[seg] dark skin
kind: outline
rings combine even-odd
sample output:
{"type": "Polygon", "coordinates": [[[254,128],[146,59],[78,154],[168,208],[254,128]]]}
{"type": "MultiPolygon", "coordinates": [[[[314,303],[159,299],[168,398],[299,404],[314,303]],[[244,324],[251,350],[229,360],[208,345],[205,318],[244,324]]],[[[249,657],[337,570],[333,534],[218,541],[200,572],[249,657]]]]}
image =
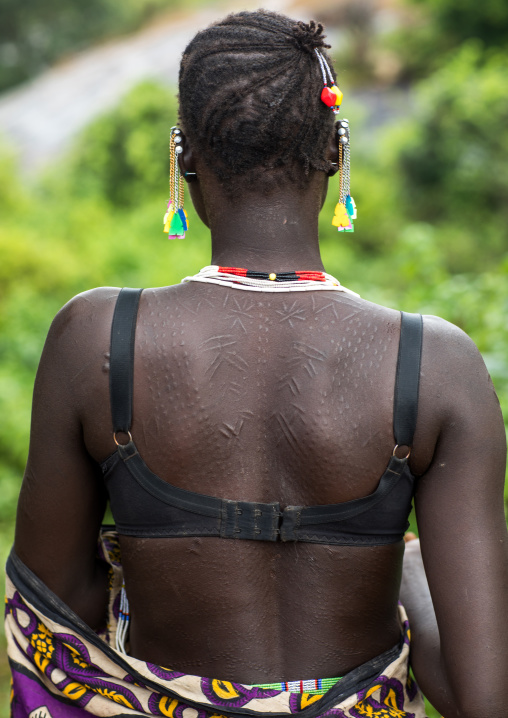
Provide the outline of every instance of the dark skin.
{"type": "MultiPolygon", "coordinates": [[[[193,283],[145,291],[141,299],[136,338],[133,438],[151,471],[178,487],[226,498],[308,505],[347,502],[374,491],[393,451],[392,409],[400,313],[339,292],[264,294],[193,283]]],[[[131,613],[131,655],[189,673],[249,683],[342,675],[397,643],[400,631],[397,612],[404,543],[369,548],[227,540],[214,538],[142,539],[120,538],[131,613]]],[[[422,549],[440,633],[440,647],[429,646],[417,621],[426,611],[408,597],[415,626],[413,661],[418,681],[445,716],[502,718],[506,713],[502,683],[508,672],[508,540],[503,510],[505,438],[499,405],[479,352],[463,332],[436,317],[425,317],[419,413],[410,466],[420,478],[416,502],[422,549]]],[[[106,612],[106,575],[93,556],[106,498],[98,464],[114,451],[108,392],[108,358],[111,323],[118,288],[101,288],[78,296],[59,312],[48,335],[36,381],[29,457],[19,503],[15,548],[19,557],[90,626],[99,627],[106,612]]],[[[317,219],[329,179],[317,171],[304,191],[285,185],[268,198],[251,191],[233,203],[185,141],[181,169],[198,175],[189,186],[198,214],[211,227],[212,263],[271,271],[322,269],[317,232],[317,219]]],[[[332,138],[327,157],[337,162],[337,146],[332,138]]]]}

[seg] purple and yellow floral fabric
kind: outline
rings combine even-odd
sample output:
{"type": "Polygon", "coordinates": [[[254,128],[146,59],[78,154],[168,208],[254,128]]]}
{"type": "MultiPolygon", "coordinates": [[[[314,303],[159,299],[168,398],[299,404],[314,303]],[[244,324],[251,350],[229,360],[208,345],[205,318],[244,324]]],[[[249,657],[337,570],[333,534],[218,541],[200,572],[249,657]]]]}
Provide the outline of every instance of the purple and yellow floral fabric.
{"type": "Polygon", "coordinates": [[[168,716],[172,718],[225,718],[243,716],[283,718],[284,714],[299,714],[299,718],[426,718],[422,697],[408,673],[409,645],[409,628],[403,607],[399,608],[404,639],[399,652],[376,678],[336,703],[330,703],[332,689],[323,696],[267,689],[186,674],[151,664],[114,651],[118,616],[119,596],[123,580],[117,537],[113,531],[106,531],[101,536],[101,551],[111,568],[109,620],[107,633],[99,637],[87,627],[63,604],[36,578],[27,591],[14,570],[7,578],[5,615],[8,652],[12,673],[11,718],[85,718],[89,715],[116,718],[131,716],[168,716]]]}

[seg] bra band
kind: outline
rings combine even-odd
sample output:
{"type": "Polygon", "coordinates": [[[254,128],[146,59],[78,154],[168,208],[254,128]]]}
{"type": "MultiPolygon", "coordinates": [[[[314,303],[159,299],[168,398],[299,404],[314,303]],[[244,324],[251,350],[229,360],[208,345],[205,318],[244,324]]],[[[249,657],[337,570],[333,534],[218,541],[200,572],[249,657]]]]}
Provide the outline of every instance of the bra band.
{"type": "MultiPolygon", "coordinates": [[[[133,386],[134,348],[137,313],[142,289],[123,288],[119,293],[112,322],[110,359],[110,397],[113,428],[114,432],[127,432],[131,429],[133,386]]],[[[411,447],[417,422],[423,326],[421,315],[401,312],[400,336],[395,384],[393,422],[394,439],[397,445],[411,447]]]]}
{"type": "Polygon", "coordinates": [[[417,420],[423,331],[423,321],[421,315],[401,312],[400,336],[394,396],[393,429],[396,445],[412,447],[417,420]]]}
{"type": "Polygon", "coordinates": [[[133,379],[134,359],[134,348],[137,313],[142,289],[122,288],[118,296],[112,322],[110,356],[110,397],[113,432],[129,432],[132,420],[133,379]]]}

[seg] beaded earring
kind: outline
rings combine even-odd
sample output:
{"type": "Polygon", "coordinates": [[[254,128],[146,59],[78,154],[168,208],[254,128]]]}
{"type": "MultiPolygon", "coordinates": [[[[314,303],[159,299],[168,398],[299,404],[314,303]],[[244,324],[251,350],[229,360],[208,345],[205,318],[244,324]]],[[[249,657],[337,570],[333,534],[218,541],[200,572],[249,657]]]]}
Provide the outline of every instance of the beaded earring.
{"type": "Polygon", "coordinates": [[[170,134],[169,151],[170,166],[169,185],[169,191],[170,195],[166,212],[164,216],[164,227],[163,231],[168,233],[168,239],[184,238],[186,230],[188,229],[188,215],[183,207],[184,201],[184,181],[179,169],[178,160],[178,156],[183,150],[181,132],[176,126],[171,128],[170,134]]]}
{"type": "Polygon", "coordinates": [[[321,99],[335,114],[339,113],[343,97],[343,94],[335,83],[332,73],[328,64],[322,54],[315,47],[315,51],[320,65],[324,86],[321,92],[321,99]]]}
{"type": "Polygon", "coordinates": [[[357,218],[356,206],[355,202],[350,193],[350,140],[349,121],[345,119],[337,123],[337,128],[339,143],[339,201],[335,208],[335,213],[332,221],[332,225],[337,227],[339,231],[343,231],[354,232],[354,227],[353,220],[357,218]]]}
{"type": "MultiPolygon", "coordinates": [[[[350,193],[350,143],[349,120],[338,121],[337,127],[339,142],[339,174],[340,180],[339,201],[336,205],[332,225],[337,227],[339,231],[345,231],[354,232],[353,220],[357,217],[355,202],[350,193]]],[[[343,98],[343,94],[335,83],[330,67],[324,57],[316,48],[315,52],[319,62],[324,86],[321,92],[321,100],[338,116],[343,98]]]]}

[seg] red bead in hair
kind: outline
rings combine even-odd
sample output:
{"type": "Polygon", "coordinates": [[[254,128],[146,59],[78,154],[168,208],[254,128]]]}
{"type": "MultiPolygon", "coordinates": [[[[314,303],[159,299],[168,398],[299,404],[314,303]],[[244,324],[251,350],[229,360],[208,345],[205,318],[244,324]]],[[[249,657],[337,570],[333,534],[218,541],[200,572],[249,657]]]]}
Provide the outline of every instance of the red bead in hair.
{"type": "Polygon", "coordinates": [[[329,87],[325,86],[321,93],[321,100],[329,107],[334,107],[337,103],[337,96],[329,87]]]}

